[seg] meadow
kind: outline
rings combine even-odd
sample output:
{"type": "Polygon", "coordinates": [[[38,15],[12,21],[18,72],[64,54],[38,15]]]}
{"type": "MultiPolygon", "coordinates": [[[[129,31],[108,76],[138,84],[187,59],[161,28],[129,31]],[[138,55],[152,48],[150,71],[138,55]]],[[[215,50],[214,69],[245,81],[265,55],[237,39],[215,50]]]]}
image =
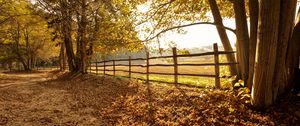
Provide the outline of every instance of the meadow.
{"type": "MultiPolygon", "coordinates": [[[[215,83],[215,77],[187,76],[179,75],[178,78],[178,82],[180,83],[193,85],[203,87],[213,87],[215,83]]],[[[215,70],[214,66],[178,66],[178,73],[183,74],[198,74],[211,75],[215,75],[215,70]]],[[[197,64],[210,63],[214,63],[213,56],[203,56],[199,57],[183,58],[178,58],[178,64],[197,64]]],[[[230,76],[230,74],[228,66],[220,66],[220,71],[221,81],[221,87],[230,87],[233,78],[228,78],[225,76],[230,76]]],[[[149,66],[149,72],[162,73],[174,73],[174,66],[149,66]]],[[[149,77],[150,80],[169,82],[174,82],[174,75],[164,75],[150,74],[149,77]]],[[[171,58],[167,58],[165,59],[156,59],[150,60],[150,64],[172,64],[173,62],[171,58]]],[[[128,61],[116,61],[115,70],[129,70],[129,66],[116,66],[119,64],[128,65],[128,61]]],[[[130,71],[139,72],[146,72],[146,67],[132,66],[130,71]]],[[[144,74],[132,73],[131,76],[132,78],[141,79],[146,79],[146,75],[144,74]]],[[[116,71],[114,75],[121,77],[128,77],[130,73],[121,71],[116,71]]],[[[106,66],[105,74],[113,75],[113,66],[106,66]]],[[[98,66],[103,66],[103,63],[97,63],[98,68],[98,74],[104,74],[104,68],[98,66]]],[[[146,61],[133,61],[131,65],[146,65],[146,61]]],[[[96,73],[96,65],[97,64],[93,63],[91,69],[91,73],[96,73]]],[[[226,63],[227,61],[224,56],[220,56],[220,63],[226,63]]],[[[112,65],[112,62],[107,62],[106,65],[112,65]]]]}

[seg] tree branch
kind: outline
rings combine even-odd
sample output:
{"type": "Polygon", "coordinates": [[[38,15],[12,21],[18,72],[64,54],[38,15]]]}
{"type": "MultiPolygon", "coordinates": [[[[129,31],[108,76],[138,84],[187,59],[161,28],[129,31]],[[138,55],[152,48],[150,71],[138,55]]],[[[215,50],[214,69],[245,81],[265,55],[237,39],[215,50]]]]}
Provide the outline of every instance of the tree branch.
{"type": "Polygon", "coordinates": [[[209,22],[195,22],[197,23],[193,23],[184,25],[176,26],[169,28],[166,29],[161,31],[154,36],[150,38],[146,39],[141,42],[144,42],[149,41],[157,37],[159,37],[160,34],[161,36],[161,34],[171,30],[180,28],[187,27],[195,25],[199,25],[203,24],[208,25],[215,25],[215,26],[223,28],[232,32],[235,34],[235,30],[231,28],[225,26],[219,25],[215,24],[217,23],[209,22]]]}
{"type": "Polygon", "coordinates": [[[146,39],[147,40],[151,35],[152,34],[153,34],[158,27],[158,26],[161,22],[165,16],[167,11],[169,10],[170,6],[170,5],[169,3],[167,7],[163,12],[161,16],[160,14],[160,19],[158,20],[157,25],[155,25],[152,31],[146,39]]]}
{"type": "Polygon", "coordinates": [[[167,5],[169,5],[175,1],[176,0],[171,0],[167,2],[162,4],[158,5],[157,9],[153,8],[146,13],[150,13],[153,9],[154,11],[154,13],[149,16],[150,15],[146,15],[146,18],[142,19],[142,21],[138,22],[135,26],[141,25],[142,24],[148,21],[148,20],[153,18],[161,9],[167,5]]]}
{"type": "Polygon", "coordinates": [[[16,15],[10,15],[6,18],[4,20],[0,21],[0,25],[1,25],[10,19],[14,18],[15,17],[23,16],[32,15],[38,15],[36,14],[20,14],[16,15]]]}

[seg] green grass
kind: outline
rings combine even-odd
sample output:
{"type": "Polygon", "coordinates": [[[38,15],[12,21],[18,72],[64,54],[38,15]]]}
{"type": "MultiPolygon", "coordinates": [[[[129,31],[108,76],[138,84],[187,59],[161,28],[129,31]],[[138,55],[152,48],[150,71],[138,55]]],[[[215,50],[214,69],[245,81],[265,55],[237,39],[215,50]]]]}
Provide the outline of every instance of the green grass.
{"type": "MultiPolygon", "coordinates": [[[[201,87],[213,87],[215,82],[214,79],[215,78],[207,77],[202,77],[184,76],[178,76],[178,79],[179,83],[188,84],[201,87]]],[[[170,75],[155,75],[151,74],[150,76],[149,74],[149,80],[160,81],[168,82],[173,83],[174,81],[174,76],[170,75]]],[[[131,75],[133,79],[141,79],[146,80],[146,75],[139,74],[133,73],[131,75]]],[[[116,76],[119,77],[128,77],[128,73],[122,72],[116,72],[116,76]]],[[[106,74],[113,75],[113,72],[106,72],[106,74]]],[[[103,75],[102,71],[101,74],[99,71],[99,74],[103,75]]]]}
{"type": "MultiPolygon", "coordinates": [[[[215,78],[213,77],[203,77],[187,76],[183,76],[179,75],[178,78],[178,82],[180,83],[203,87],[213,87],[215,84],[215,78]]],[[[196,66],[180,66],[179,68],[179,72],[181,73],[194,74],[214,74],[214,66],[194,67],[196,66]]],[[[150,74],[149,77],[150,80],[159,81],[170,82],[174,82],[174,76],[172,75],[160,75],[150,74]]],[[[198,63],[213,63],[212,59],[206,59],[202,58],[196,59],[198,58],[194,58],[192,59],[186,60],[180,63],[189,63],[193,64],[198,63]]],[[[173,68],[171,67],[150,67],[150,72],[152,72],[173,73],[173,68]]],[[[229,68],[229,66],[220,66],[220,76],[223,76],[230,75],[229,68]]],[[[221,86],[226,88],[231,86],[231,80],[233,79],[225,78],[221,78],[221,86]]],[[[137,78],[146,80],[146,75],[133,73],[131,74],[132,78],[137,78]]],[[[128,73],[126,72],[120,72],[116,71],[116,76],[124,76],[128,77],[128,73]]],[[[132,67],[132,71],[134,71],[145,72],[145,68],[142,68],[132,67]]],[[[227,62],[225,57],[224,56],[220,56],[220,62],[227,62]]],[[[116,69],[128,70],[128,67],[116,67],[116,69]]],[[[106,72],[106,74],[113,75],[113,71],[108,71],[110,72],[106,72]]],[[[103,74],[103,69],[99,68],[99,73],[103,74]]],[[[152,61],[151,64],[154,63],[158,63],[161,61],[152,61]]],[[[105,69],[112,69],[112,67],[108,67],[105,69]]]]}

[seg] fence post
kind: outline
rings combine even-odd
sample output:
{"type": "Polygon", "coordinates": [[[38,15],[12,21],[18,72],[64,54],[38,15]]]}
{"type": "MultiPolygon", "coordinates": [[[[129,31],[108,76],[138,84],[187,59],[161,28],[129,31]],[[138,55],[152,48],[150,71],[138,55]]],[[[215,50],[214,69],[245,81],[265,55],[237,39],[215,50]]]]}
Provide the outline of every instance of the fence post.
{"type": "Polygon", "coordinates": [[[215,84],[216,88],[220,88],[220,84],[219,71],[219,56],[218,47],[217,43],[214,43],[213,45],[214,55],[215,69],[215,84]]]}
{"type": "Polygon", "coordinates": [[[173,52],[173,56],[174,70],[174,83],[177,84],[178,84],[178,65],[177,52],[177,48],[175,47],[172,48],[173,52]]]}
{"type": "Polygon", "coordinates": [[[146,83],[149,83],[149,53],[147,49],[146,56],[146,83]]]}
{"type": "Polygon", "coordinates": [[[95,62],[96,68],[96,75],[98,75],[98,62],[96,58],[96,64],[95,62]]]}
{"type": "Polygon", "coordinates": [[[103,62],[104,68],[103,72],[105,76],[106,74],[106,66],[105,57],[103,62]]]}
{"type": "Polygon", "coordinates": [[[129,78],[131,78],[131,56],[129,56],[129,78]]]}
{"type": "Polygon", "coordinates": [[[115,77],[115,60],[113,58],[113,74],[115,77]]]}

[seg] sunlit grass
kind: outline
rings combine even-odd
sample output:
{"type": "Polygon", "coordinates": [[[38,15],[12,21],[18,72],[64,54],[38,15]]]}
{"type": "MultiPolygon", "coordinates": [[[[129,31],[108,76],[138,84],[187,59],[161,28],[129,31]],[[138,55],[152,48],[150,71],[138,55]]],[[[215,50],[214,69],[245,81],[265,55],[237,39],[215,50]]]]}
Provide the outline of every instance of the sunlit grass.
{"type": "MultiPolygon", "coordinates": [[[[215,85],[215,78],[213,77],[203,77],[187,76],[183,76],[179,75],[178,78],[178,83],[194,85],[194,86],[205,87],[214,87],[215,85]]],[[[179,69],[179,73],[186,74],[203,74],[214,75],[215,71],[214,66],[179,66],[178,69],[179,69]]],[[[150,74],[149,76],[149,80],[158,81],[160,81],[172,83],[174,82],[174,76],[172,75],[162,75],[150,74]]],[[[186,60],[182,61],[181,63],[189,64],[208,63],[213,63],[213,59],[211,57],[208,57],[204,58],[193,58],[186,60]]],[[[171,67],[160,67],[162,66],[156,67],[157,66],[153,67],[150,67],[149,70],[151,72],[169,73],[173,73],[175,68],[171,67]]],[[[232,82],[234,79],[234,77],[229,78],[225,77],[220,79],[221,83],[221,87],[225,88],[229,88],[232,86],[232,82]]],[[[221,77],[228,76],[230,75],[229,66],[220,66],[220,75],[221,77]]],[[[146,80],[147,76],[144,74],[131,73],[131,78],[135,79],[139,79],[146,80]]],[[[117,71],[115,72],[117,77],[127,77],[128,79],[129,75],[128,72],[123,72],[117,71]]],[[[132,71],[143,72],[147,71],[145,67],[132,67],[132,71]]],[[[115,66],[116,70],[128,70],[129,68],[130,67],[115,66]]],[[[225,56],[220,56],[220,63],[226,63],[227,61],[225,56]]],[[[103,74],[103,68],[99,67],[98,70],[98,74],[104,75],[103,74]]],[[[113,75],[113,71],[106,71],[106,74],[111,75],[113,75]]],[[[152,61],[151,63],[153,64],[158,63],[162,63],[162,61],[152,61]]],[[[105,68],[111,70],[114,68],[110,66],[105,68]]],[[[95,70],[95,67],[91,68],[95,70]]],[[[95,71],[92,72],[95,73],[95,71]]]]}
{"type": "MultiPolygon", "coordinates": [[[[188,84],[201,87],[213,87],[215,82],[214,79],[214,78],[203,77],[183,76],[178,76],[178,82],[184,84],[188,84]]],[[[158,75],[150,74],[149,77],[150,82],[151,80],[156,81],[160,81],[172,83],[174,82],[174,76],[170,75],[158,75]]],[[[132,80],[133,79],[140,79],[145,80],[147,79],[146,75],[133,73],[131,75],[132,80]]],[[[119,77],[124,77],[129,78],[128,73],[122,72],[116,72],[116,76],[119,77]]],[[[105,73],[112,76],[113,74],[113,72],[107,72],[105,73]]],[[[103,75],[103,72],[97,74],[102,75],[103,75]]],[[[93,73],[95,73],[94,71],[93,73]]]]}

